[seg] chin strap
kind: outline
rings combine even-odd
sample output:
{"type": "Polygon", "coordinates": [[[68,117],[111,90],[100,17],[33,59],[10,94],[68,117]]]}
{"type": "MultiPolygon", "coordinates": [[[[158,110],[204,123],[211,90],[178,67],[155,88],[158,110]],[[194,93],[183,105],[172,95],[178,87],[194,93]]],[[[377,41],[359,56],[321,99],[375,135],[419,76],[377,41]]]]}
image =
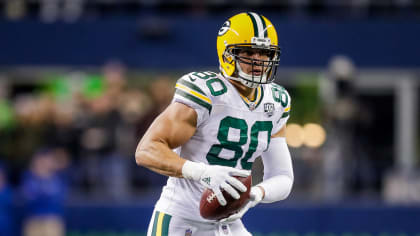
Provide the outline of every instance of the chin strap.
{"type": "MultiPolygon", "coordinates": [[[[241,82],[244,85],[250,88],[257,88],[262,83],[253,82],[253,76],[251,75],[246,74],[241,68],[238,62],[236,62],[236,66],[238,73],[238,77],[228,76],[221,66],[220,69],[220,70],[225,78],[230,79],[241,82]]],[[[262,77],[262,81],[267,81],[267,73],[264,73],[262,77]]]]}
{"type": "Polygon", "coordinates": [[[241,83],[250,88],[256,88],[261,84],[250,82],[245,80],[241,80],[241,83]]]}
{"type": "Polygon", "coordinates": [[[241,78],[229,76],[224,75],[225,78],[228,79],[229,79],[241,82],[244,85],[250,88],[257,88],[260,84],[247,81],[241,78]]]}
{"type": "MultiPolygon", "coordinates": [[[[254,76],[248,74],[243,71],[238,61],[236,61],[236,68],[238,72],[238,77],[240,77],[236,79],[246,86],[252,88],[257,88],[261,83],[254,82],[254,76]]],[[[264,83],[266,83],[267,79],[267,73],[264,73],[261,78],[261,82],[264,83]]]]}

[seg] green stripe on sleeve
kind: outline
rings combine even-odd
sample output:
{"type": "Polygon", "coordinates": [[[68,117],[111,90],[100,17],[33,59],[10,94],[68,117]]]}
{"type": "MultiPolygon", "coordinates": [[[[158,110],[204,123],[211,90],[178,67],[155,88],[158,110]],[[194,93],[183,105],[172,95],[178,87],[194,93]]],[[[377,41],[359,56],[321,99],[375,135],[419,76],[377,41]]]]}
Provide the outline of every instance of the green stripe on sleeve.
{"type": "Polygon", "coordinates": [[[181,84],[195,91],[204,95],[205,96],[207,96],[199,87],[194,84],[189,82],[182,79],[181,80],[177,81],[181,84]]]}
{"type": "Polygon", "coordinates": [[[159,214],[160,213],[159,211],[155,211],[154,220],[152,232],[152,236],[156,236],[157,226],[159,214]]]}
{"type": "Polygon", "coordinates": [[[283,113],[281,118],[285,118],[285,117],[289,116],[290,112],[285,112],[283,113]]]}
{"type": "Polygon", "coordinates": [[[169,215],[165,214],[163,219],[162,228],[162,236],[168,236],[169,228],[169,224],[171,219],[171,215],[169,215]]]}
{"type": "Polygon", "coordinates": [[[250,17],[253,24],[254,32],[254,36],[257,37],[258,37],[259,33],[258,35],[258,29],[256,21],[253,15],[249,13],[247,13],[249,17],[250,17]]]}
{"type": "Polygon", "coordinates": [[[211,112],[212,106],[212,105],[200,99],[185,92],[180,89],[177,88],[175,93],[197,104],[204,107],[204,108],[208,109],[209,113],[211,112]]]}

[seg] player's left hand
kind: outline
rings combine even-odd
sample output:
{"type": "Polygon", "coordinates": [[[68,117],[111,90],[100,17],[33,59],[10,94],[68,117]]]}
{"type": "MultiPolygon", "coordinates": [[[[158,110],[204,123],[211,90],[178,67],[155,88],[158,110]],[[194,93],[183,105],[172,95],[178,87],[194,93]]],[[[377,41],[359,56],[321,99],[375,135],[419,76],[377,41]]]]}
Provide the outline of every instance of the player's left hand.
{"type": "Polygon", "coordinates": [[[250,198],[247,204],[238,212],[226,218],[220,220],[219,222],[222,223],[227,223],[232,222],[243,217],[244,214],[251,208],[255,206],[259,203],[260,203],[262,199],[264,194],[262,188],[260,187],[255,186],[251,188],[250,193],[250,198]]]}

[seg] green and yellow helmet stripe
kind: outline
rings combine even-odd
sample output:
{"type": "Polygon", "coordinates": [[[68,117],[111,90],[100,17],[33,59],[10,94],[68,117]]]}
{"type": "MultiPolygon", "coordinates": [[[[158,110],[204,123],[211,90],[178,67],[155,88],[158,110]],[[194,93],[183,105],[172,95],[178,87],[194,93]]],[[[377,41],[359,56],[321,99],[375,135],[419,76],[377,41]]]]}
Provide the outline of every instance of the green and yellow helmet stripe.
{"type": "Polygon", "coordinates": [[[260,15],[258,15],[261,19],[263,25],[264,37],[268,37],[268,33],[266,23],[264,18],[260,15]]]}
{"type": "Polygon", "coordinates": [[[258,32],[259,32],[257,24],[254,16],[250,13],[248,13],[248,15],[250,18],[252,22],[254,31],[254,36],[257,37],[258,37],[258,32]]]}
{"type": "Polygon", "coordinates": [[[263,37],[268,37],[268,33],[266,29],[266,23],[262,16],[258,14],[253,12],[248,12],[250,13],[247,13],[251,20],[253,24],[254,32],[254,36],[262,38],[263,37]]]}
{"type": "Polygon", "coordinates": [[[168,236],[169,228],[169,224],[171,219],[171,215],[166,214],[162,212],[156,211],[155,214],[152,232],[152,236],[168,236]]]}

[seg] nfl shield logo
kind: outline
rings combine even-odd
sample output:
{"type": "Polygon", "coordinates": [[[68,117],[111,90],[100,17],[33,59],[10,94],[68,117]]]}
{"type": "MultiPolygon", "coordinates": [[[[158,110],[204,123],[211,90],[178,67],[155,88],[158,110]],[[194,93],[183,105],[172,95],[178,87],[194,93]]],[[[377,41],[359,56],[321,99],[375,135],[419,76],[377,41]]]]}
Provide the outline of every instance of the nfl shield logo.
{"type": "Polygon", "coordinates": [[[274,104],[272,103],[265,103],[264,106],[264,112],[266,116],[271,117],[274,113],[274,104]]]}
{"type": "Polygon", "coordinates": [[[192,236],[192,230],[191,229],[187,229],[185,232],[185,236],[192,236]]]}
{"type": "Polygon", "coordinates": [[[229,231],[226,225],[222,225],[222,229],[224,234],[229,234],[229,231]]]}

